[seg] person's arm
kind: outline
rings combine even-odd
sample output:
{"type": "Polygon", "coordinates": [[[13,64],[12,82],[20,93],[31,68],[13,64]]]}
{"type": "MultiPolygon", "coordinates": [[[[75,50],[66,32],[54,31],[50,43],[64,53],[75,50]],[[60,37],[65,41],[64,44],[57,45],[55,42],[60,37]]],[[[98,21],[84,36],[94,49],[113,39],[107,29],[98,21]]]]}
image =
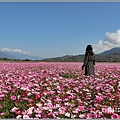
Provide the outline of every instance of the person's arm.
{"type": "Polygon", "coordinates": [[[94,59],[93,62],[95,66],[95,54],[94,56],[94,59]]]}
{"type": "Polygon", "coordinates": [[[82,71],[87,64],[88,62],[88,56],[89,55],[85,56],[83,65],[82,66],[82,71]]]}

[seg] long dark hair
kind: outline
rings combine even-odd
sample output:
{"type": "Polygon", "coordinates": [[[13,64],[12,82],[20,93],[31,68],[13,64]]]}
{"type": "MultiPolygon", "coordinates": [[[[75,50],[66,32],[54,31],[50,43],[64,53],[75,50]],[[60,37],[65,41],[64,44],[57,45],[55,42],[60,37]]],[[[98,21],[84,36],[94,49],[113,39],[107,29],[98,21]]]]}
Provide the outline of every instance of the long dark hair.
{"type": "Polygon", "coordinates": [[[93,54],[93,49],[91,45],[87,45],[86,49],[85,56],[88,55],[93,55],[94,53],[93,54]]]}

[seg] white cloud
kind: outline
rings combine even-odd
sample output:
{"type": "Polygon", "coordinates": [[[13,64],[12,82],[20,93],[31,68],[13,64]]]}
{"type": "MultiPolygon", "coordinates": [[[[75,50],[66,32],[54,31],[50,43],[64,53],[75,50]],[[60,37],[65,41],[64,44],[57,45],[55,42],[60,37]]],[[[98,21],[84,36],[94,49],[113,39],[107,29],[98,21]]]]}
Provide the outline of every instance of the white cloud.
{"type": "Polygon", "coordinates": [[[25,52],[19,49],[12,49],[6,48],[2,48],[1,51],[6,52],[15,52],[23,54],[25,54],[29,55],[31,53],[29,52],[25,52]]]}
{"type": "Polygon", "coordinates": [[[105,35],[105,39],[103,40],[101,40],[97,43],[99,44],[93,44],[93,48],[95,53],[100,53],[106,50],[109,50],[115,47],[120,47],[120,29],[119,29],[114,33],[106,32],[105,35]]]}

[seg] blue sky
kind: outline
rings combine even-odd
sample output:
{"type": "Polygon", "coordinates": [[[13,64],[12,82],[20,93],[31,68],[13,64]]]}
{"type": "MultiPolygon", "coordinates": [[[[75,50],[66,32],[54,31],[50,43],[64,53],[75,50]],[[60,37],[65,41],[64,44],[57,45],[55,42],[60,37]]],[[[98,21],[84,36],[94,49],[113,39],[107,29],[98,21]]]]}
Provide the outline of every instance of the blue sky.
{"type": "Polygon", "coordinates": [[[73,55],[84,54],[86,46],[89,44],[93,45],[94,51],[95,53],[99,53],[105,50],[111,49],[111,48],[120,46],[120,2],[15,2],[0,2],[0,42],[1,40],[0,46],[0,50],[4,51],[19,52],[26,54],[37,55],[44,58],[53,57],[68,55],[73,55]]]}

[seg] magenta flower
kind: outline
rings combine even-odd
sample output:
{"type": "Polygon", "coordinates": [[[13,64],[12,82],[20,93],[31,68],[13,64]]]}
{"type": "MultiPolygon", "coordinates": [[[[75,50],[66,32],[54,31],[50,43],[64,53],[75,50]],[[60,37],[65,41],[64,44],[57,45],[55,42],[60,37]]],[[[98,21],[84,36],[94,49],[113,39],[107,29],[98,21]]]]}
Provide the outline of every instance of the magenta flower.
{"type": "Polygon", "coordinates": [[[111,117],[111,119],[120,119],[120,116],[117,114],[113,114],[111,117]]]}
{"type": "Polygon", "coordinates": [[[96,101],[102,101],[103,99],[103,97],[101,96],[96,96],[95,102],[96,101]]]}
{"type": "Polygon", "coordinates": [[[16,100],[17,97],[14,95],[13,94],[10,98],[12,99],[10,100],[16,100]]]}
{"type": "Polygon", "coordinates": [[[92,114],[90,113],[87,114],[87,119],[92,119],[92,114]]]}
{"type": "Polygon", "coordinates": [[[79,111],[80,110],[84,110],[84,106],[78,106],[79,111]]]}

